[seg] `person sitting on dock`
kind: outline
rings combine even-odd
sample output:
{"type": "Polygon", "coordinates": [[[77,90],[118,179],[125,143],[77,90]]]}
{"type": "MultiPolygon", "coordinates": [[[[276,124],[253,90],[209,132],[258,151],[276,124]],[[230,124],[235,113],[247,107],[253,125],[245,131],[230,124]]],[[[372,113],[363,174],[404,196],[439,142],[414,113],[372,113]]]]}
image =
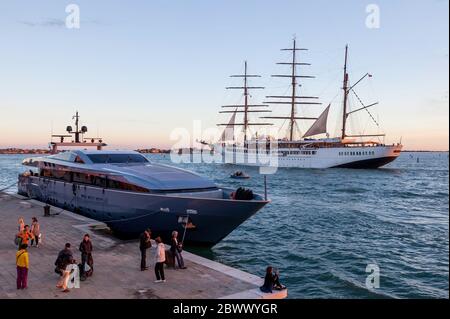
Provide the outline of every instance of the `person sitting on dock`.
{"type": "Polygon", "coordinates": [[[172,254],[176,259],[179,267],[181,269],[185,269],[188,267],[185,267],[183,258],[181,254],[182,250],[182,244],[178,242],[177,236],[178,238],[178,233],[177,231],[173,231],[172,233],[171,244],[170,250],[172,254]]]}
{"type": "Polygon", "coordinates": [[[144,271],[148,269],[147,265],[146,264],[146,255],[147,249],[151,248],[151,231],[150,229],[146,229],[140,236],[140,246],[139,246],[141,254],[141,271],[144,271]]]}
{"type": "Polygon", "coordinates": [[[85,277],[89,277],[92,276],[93,272],[93,260],[92,253],[93,247],[90,238],[89,234],[85,234],[81,243],[80,244],[79,249],[81,253],[81,276],[85,277]]]}
{"type": "Polygon", "coordinates": [[[23,231],[18,234],[17,236],[20,240],[19,241],[19,245],[18,250],[20,250],[21,245],[24,244],[29,245],[30,240],[34,238],[33,234],[31,233],[29,225],[25,225],[23,231]]]}
{"type": "Polygon", "coordinates": [[[266,269],[266,274],[264,279],[264,283],[262,287],[260,287],[260,290],[265,293],[272,293],[273,290],[282,290],[287,288],[279,282],[279,276],[278,272],[273,273],[273,267],[269,265],[266,269]]]}
{"type": "Polygon", "coordinates": [[[17,278],[17,289],[26,289],[27,287],[27,281],[29,265],[29,258],[27,250],[27,244],[21,244],[19,251],[17,251],[16,256],[17,278]]]}
{"type": "Polygon", "coordinates": [[[165,246],[160,237],[156,237],[155,241],[157,245],[155,258],[156,256],[155,265],[155,271],[156,279],[155,283],[165,282],[164,268],[165,256],[165,246]]]}

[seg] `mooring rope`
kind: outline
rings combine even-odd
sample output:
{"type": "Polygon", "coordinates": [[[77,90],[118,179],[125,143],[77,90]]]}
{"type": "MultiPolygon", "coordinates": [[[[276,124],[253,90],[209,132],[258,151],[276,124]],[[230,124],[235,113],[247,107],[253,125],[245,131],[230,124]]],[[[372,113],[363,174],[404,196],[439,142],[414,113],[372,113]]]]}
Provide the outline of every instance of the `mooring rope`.
{"type": "Polygon", "coordinates": [[[14,182],[14,183],[2,189],[0,189],[0,192],[2,192],[10,188],[11,188],[17,184],[17,182],[14,182]]]}
{"type": "Polygon", "coordinates": [[[158,213],[162,211],[154,211],[149,213],[137,216],[126,218],[111,220],[104,220],[101,222],[108,223],[122,222],[125,221],[134,220],[145,217],[152,215],[158,214],[158,213]]]}

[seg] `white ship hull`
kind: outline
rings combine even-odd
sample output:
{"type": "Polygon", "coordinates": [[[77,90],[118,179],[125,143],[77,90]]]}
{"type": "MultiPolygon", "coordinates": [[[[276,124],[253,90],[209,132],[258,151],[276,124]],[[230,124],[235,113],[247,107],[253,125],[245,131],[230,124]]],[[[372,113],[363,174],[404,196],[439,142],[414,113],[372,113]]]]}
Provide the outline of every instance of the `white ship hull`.
{"type": "Polygon", "coordinates": [[[383,166],[396,159],[400,154],[402,145],[355,146],[350,147],[344,146],[340,147],[314,148],[280,148],[275,150],[258,152],[254,150],[249,150],[245,151],[243,147],[228,145],[224,147],[220,145],[216,145],[215,150],[222,154],[225,163],[248,166],[273,166],[283,168],[316,168],[320,169],[327,168],[377,168],[383,166]]]}

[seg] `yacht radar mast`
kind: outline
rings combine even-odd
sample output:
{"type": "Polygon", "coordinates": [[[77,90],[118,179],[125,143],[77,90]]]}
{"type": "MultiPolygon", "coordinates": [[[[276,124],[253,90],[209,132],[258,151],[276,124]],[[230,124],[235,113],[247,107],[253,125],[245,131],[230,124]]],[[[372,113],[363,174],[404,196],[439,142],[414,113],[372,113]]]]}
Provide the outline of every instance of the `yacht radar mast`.
{"type": "Polygon", "coordinates": [[[99,150],[108,145],[103,142],[102,138],[83,138],[83,136],[88,130],[87,126],[82,126],[79,129],[79,115],[77,110],[76,113],[71,119],[75,119],[75,130],[74,132],[72,126],[67,126],[66,130],[68,134],[52,134],[52,138],[55,137],[59,138],[59,142],[50,142],[51,148],[51,153],[54,154],[58,153],[58,147],[95,147],[99,150]],[[67,137],[72,137],[73,134],[74,138],[71,142],[66,142],[63,140],[67,137]]]}

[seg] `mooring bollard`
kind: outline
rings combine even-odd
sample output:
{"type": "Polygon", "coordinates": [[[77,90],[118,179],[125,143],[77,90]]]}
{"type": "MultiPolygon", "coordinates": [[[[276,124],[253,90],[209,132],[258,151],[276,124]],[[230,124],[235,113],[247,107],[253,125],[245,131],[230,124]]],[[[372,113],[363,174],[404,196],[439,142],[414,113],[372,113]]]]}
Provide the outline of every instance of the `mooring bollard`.
{"type": "Polygon", "coordinates": [[[44,217],[49,217],[50,215],[50,205],[46,205],[42,208],[44,208],[44,217]]]}

